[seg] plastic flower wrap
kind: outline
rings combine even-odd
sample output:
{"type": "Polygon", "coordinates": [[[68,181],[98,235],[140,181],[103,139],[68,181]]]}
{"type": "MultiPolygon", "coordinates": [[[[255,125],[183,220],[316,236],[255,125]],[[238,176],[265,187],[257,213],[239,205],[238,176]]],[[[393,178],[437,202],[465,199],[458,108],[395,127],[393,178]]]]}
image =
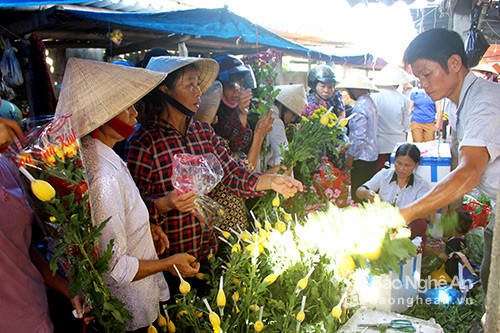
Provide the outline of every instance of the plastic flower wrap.
{"type": "Polygon", "coordinates": [[[195,191],[198,196],[195,202],[195,213],[205,227],[211,226],[213,219],[226,213],[221,205],[206,195],[213,190],[223,177],[224,173],[222,166],[215,155],[210,153],[204,155],[176,154],[174,157],[172,181],[174,188],[180,193],[185,193],[191,191],[195,191]]]}
{"type": "Polygon", "coordinates": [[[107,221],[102,222],[97,228],[92,223],[88,191],[88,184],[80,150],[80,143],[71,127],[70,116],[61,116],[55,118],[44,126],[35,128],[20,141],[8,148],[6,155],[18,165],[27,186],[27,191],[31,196],[38,216],[41,221],[45,235],[54,251],[50,264],[53,274],[61,267],[70,280],[70,293],[73,298],[79,293],[83,293],[92,307],[102,331],[109,332],[124,329],[124,321],[131,316],[119,300],[111,297],[110,292],[104,282],[102,274],[109,270],[108,264],[112,254],[112,241],[103,252],[98,249],[98,238],[107,221]]]}

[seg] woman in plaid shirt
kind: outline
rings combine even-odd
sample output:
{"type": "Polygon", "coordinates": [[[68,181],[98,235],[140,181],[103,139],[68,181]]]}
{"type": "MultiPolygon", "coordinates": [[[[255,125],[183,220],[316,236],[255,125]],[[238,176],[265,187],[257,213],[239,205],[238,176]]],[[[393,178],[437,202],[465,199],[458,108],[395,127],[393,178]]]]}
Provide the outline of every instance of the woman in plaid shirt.
{"type": "Polygon", "coordinates": [[[212,153],[218,158],[224,169],[223,185],[238,196],[245,198],[262,195],[264,190],[272,189],[287,197],[293,196],[298,190],[302,191],[302,184],[293,178],[281,175],[266,175],[245,169],[243,165],[234,161],[220,143],[210,125],[191,118],[198,108],[201,96],[211,85],[218,73],[218,65],[213,59],[172,57],[156,57],[151,59],[147,69],[168,73],[167,79],[144,98],[146,110],[151,119],[144,123],[129,141],[127,159],[129,169],[137,184],[148,207],[152,221],[162,226],[169,239],[170,244],[166,256],[186,251],[201,261],[216,250],[216,236],[211,228],[206,228],[194,214],[196,193],[190,192],[180,194],[175,190],[171,181],[174,155],[181,153],[197,155],[212,153]]]}

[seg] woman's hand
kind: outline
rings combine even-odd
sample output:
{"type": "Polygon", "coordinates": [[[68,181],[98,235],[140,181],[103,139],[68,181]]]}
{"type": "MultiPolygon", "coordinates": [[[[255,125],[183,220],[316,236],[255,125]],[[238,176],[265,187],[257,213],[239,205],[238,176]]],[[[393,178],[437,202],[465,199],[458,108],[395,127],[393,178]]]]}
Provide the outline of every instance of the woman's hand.
{"type": "Polygon", "coordinates": [[[240,93],[237,109],[238,108],[240,115],[243,114],[247,116],[250,103],[253,96],[250,88],[240,93]]]}
{"type": "Polygon", "coordinates": [[[350,155],[347,155],[344,165],[347,170],[351,170],[353,169],[353,165],[354,157],[350,155]]]}
{"type": "Polygon", "coordinates": [[[373,203],[374,199],[376,195],[376,194],[373,190],[369,190],[366,196],[365,200],[366,200],[371,203],[373,203]]]}
{"type": "Polygon", "coordinates": [[[200,264],[195,257],[186,253],[179,253],[169,257],[166,259],[169,263],[167,270],[175,276],[177,276],[177,272],[173,266],[175,264],[180,274],[184,277],[191,277],[197,274],[200,268],[200,264]]]}
{"type": "Polygon", "coordinates": [[[274,121],[274,119],[271,112],[268,112],[268,113],[262,116],[257,123],[254,132],[254,136],[263,139],[267,133],[268,133],[273,129],[272,125],[274,121]]]}
{"type": "Polygon", "coordinates": [[[163,253],[168,247],[169,249],[169,243],[168,238],[164,231],[162,230],[161,226],[155,225],[157,224],[150,223],[150,225],[152,236],[157,254],[159,255],[163,253]]]}
{"type": "MultiPolygon", "coordinates": [[[[82,296],[78,295],[76,296],[70,300],[72,305],[74,309],[73,313],[77,318],[82,319],[85,312],[85,314],[86,314],[90,312],[92,308],[88,305],[86,299],[82,296]]],[[[93,321],[95,317],[93,316],[85,316],[84,321],[86,325],[89,324],[93,321]]]]}
{"type": "Polygon", "coordinates": [[[299,181],[291,177],[282,175],[268,175],[273,178],[271,178],[271,189],[281,194],[286,198],[293,197],[297,191],[303,191],[303,184],[299,181]]]}
{"type": "Polygon", "coordinates": [[[20,139],[22,138],[23,134],[19,126],[15,121],[8,119],[0,117],[0,150],[7,147],[13,142],[15,135],[20,139]]]}
{"type": "Polygon", "coordinates": [[[286,166],[282,164],[273,167],[264,172],[266,174],[277,174],[280,172],[278,171],[284,170],[284,173],[282,173],[286,176],[290,176],[291,178],[291,174],[293,170],[293,168],[292,166],[289,170],[286,166]]]}
{"type": "Polygon", "coordinates": [[[195,206],[194,202],[197,197],[196,192],[192,191],[180,194],[175,190],[169,192],[166,196],[159,199],[156,202],[157,209],[162,213],[171,210],[177,210],[181,212],[192,212],[195,210],[195,206]]]}

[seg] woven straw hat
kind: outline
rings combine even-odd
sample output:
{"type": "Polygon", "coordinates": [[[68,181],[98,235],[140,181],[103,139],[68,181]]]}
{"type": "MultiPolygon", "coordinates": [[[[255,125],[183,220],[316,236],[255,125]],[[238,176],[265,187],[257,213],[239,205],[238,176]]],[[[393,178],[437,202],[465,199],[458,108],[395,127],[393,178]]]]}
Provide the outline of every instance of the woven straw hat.
{"type": "Polygon", "coordinates": [[[138,101],[167,77],[165,73],[154,72],[138,68],[129,67],[102,62],[73,58],[69,58],[63,80],[55,115],[72,114],[71,123],[77,137],[81,138],[107,122],[138,101]]]}
{"type": "Polygon", "coordinates": [[[209,89],[218,74],[219,68],[218,64],[215,60],[206,58],[180,57],[162,56],[164,57],[153,57],[145,68],[154,71],[163,72],[168,74],[180,68],[190,64],[194,64],[198,67],[199,75],[199,87],[203,94],[209,89]]]}
{"type": "Polygon", "coordinates": [[[280,91],[276,98],[277,102],[278,101],[297,115],[300,116],[305,106],[306,102],[306,96],[304,86],[301,84],[294,85],[282,85],[276,86],[276,89],[279,89],[280,91]]]}
{"type": "Polygon", "coordinates": [[[223,90],[222,83],[218,81],[214,81],[206,93],[202,95],[201,100],[199,107],[194,116],[194,119],[210,124],[211,124],[216,114],[221,101],[223,90]]]}
{"type": "Polygon", "coordinates": [[[412,81],[412,77],[401,68],[393,65],[386,65],[381,71],[377,72],[373,80],[373,83],[378,86],[396,86],[402,84],[408,83],[412,81]]]}
{"type": "Polygon", "coordinates": [[[345,89],[349,88],[354,89],[364,89],[369,90],[373,92],[377,92],[379,91],[375,85],[366,76],[356,75],[357,76],[352,76],[340,82],[341,83],[336,86],[337,89],[345,89]]]}
{"type": "Polygon", "coordinates": [[[486,72],[493,73],[496,78],[499,74],[494,68],[494,67],[489,64],[485,63],[481,63],[476,66],[471,68],[472,71],[486,72]]]}

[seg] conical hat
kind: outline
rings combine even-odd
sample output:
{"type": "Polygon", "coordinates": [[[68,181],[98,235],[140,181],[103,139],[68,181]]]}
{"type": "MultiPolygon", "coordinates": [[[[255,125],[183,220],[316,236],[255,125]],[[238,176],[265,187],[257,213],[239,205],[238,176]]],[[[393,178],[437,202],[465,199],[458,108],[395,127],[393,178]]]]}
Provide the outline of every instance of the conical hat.
{"type": "Polygon", "coordinates": [[[154,71],[163,72],[168,74],[180,68],[190,64],[194,64],[198,67],[199,73],[199,79],[198,83],[201,91],[204,93],[208,90],[218,75],[219,67],[218,63],[215,60],[207,58],[179,57],[164,56],[160,57],[153,57],[145,68],[154,71]]]}
{"type": "Polygon", "coordinates": [[[304,86],[301,84],[294,85],[282,85],[276,86],[276,89],[279,89],[280,91],[275,99],[278,101],[297,115],[300,116],[305,106],[306,102],[306,98],[304,86]]]}
{"type": "Polygon", "coordinates": [[[122,66],[108,63],[75,58],[70,58],[66,66],[55,115],[72,114],[71,121],[73,129],[78,137],[81,138],[107,122],[135,103],[158,85],[166,77],[165,73],[154,72],[138,68],[122,66]]]}
{"type": "Polygon", "coordinates": [[[342,81],[335,87],[338,89],[349,89],[347,88],[356,89],[364,89],[369,90],[373,92],[377,92],[379,91],[375,85],[365,76],[358,75],[354,75],[342,81]]]}
{"type": "Polygon", "coordinates": [[[496,78],[499,74],[494,68],[494,67],[489,64],[485,63],[481,63],[476,66],[471,68],[472,71],[476,71],[493,73],[496,78]]]}
{"type": "Polygon", "coordinates": [[[222,83],[218,81],[214,81],[206,93],[202,95],[201,100],[199,107],[194,116],[194,119],[196,119],[206,123],[211,124],[216,114],[221,101],[223,90],[222,83]]]}
{"type": "Polygon", "coordinates": [[[402,84],[408,83],[412,81],[412,77],[402,69],[396,66],[388,64],[381,71],[376,73],[374,78],[373,83],[378,86],[396,86],[402,84]]]}

